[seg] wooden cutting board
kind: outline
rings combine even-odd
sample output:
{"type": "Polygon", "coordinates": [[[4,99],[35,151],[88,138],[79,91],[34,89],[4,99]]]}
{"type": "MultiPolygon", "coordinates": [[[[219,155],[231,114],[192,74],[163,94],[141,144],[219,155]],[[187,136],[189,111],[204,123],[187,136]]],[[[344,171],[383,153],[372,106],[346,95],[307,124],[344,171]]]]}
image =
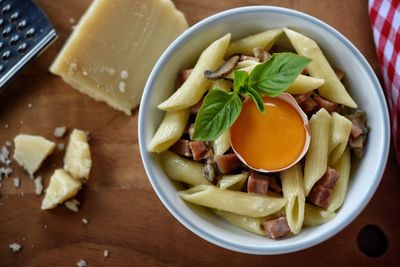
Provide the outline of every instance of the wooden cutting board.
{"type": "MultiPolygon", "coordinates": [[[[21,188],[13,188],[12,179],[6,180],[0,190],[0,266],[74,266],[82,258],[91,266],[278,266],[295,265],[328,266],[394,266],[400,259],[400,232],[399,228],[400,210],[399,200],[400,190],[400,170],[391,151],[385,174],[379,188],[367,207],[356,220],[336,236],[321,244],[301,252],[278,256],[259,256],[247,255],[226,250],[211,244],[193,234],[179,223],[163,206],[152,189],[144,171],[139,154],[137,130],[137,110],[131,118],[102,104],[98,103],[72,89],[60,79],[50,74],[47,70],[50,64],[71,32],[73,24],[78,20],[89,4],[91,0],[37,0],[54,24],[60,38],[15,80],[0,100],[0,146],[19,133],[39,134],[58,142],[66,143],[67,139],[56,139],[52,134],[54,127],[65,125],[70,129],[78,128],[90,131],[93,162],[90,181],[78,197],[82,207],[78,214],[61,207],[48,212],[40,211],[41,197],[35,196],[33,183],[17,165],[13,165],[15,172],[12,177],[18,176],[22,182],[21,188]],[[360,229],[368,224],[376,224],[386,233],[390,245],[383,256],[376,258],[368,258],[357,247],[357,237],[360,229]],[[8,246],[13,242],[23,244],[23,250],[13,255],[8,246]],[[106,260],[103,256],[103,250],[108,250],[110,254],[106,260]],[[88,225],[81,223],[83,218],[90,220],[88,225]],[[28,108],[28,103],[32,103],[32,108],[28,108]]],[[[346,1],[278,0],[234,0],[214,1],[174,0],[177,7],[184,12],[191,25],[212,14],[230,8],[247,5],[277,5],[296,9],[312,15],[335,27],[355,44],[378,73],[379,71],[368,20],[366,0],[346,1]]],[[[39,172],[47,186],[52,169],[62,166],[62,153],[54,153],[39,172]]]]}

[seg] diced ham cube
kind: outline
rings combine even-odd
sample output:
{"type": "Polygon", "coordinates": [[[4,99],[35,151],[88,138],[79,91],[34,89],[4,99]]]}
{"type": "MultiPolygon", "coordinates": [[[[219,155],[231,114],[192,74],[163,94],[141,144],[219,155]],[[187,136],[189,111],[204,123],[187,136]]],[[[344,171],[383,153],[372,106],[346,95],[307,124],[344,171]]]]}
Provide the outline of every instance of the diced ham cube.
{"type": "Polygon", "coordinates": [[[215,158],[218,168],[219,172],[222,174],[227,174],[232,171],[240,167],[241,165],[240,161],[236,155],[237,154],[232,153],[231,154],[221,155],[216,156],[215,158]]]}
{"type": "Polygon", "coordinates": [[[325,109],[329,112],[332,112],[338,109],[338,104],[325,99],[316,94],[314,94],[313,97],[314,99],[320,107],[325,109]]]}
{"type": "Polygon", "coordinates": [[[191,157],[192,155],[191,149],[190,149],[189,145],[189,141],[184,139],[180,139],[170,148],[171,150],[179,155],[187,157],[191,157]]]}
{"type": "Polygon", "coordinates": [[[192,141],[188,143],[193,156],[193,158],[195,161],[202,160],[204,156],[208,149],[207,145],[202,141],[192,141]]]}
{"type": "Polygon", "coordinates": [[[299,105],[303,103],[305,101],[310,98],[313,92],[311,91],[303,94],[299,94],[293,95],[296,101],[299,105]]]}
{"type": "Polygon", "coordinates": [[[256,193],[260,194],[267,195],[268,187],[268,176],[259,174],[254,172],[252,172],[249,177],[247,183],[247,191],[250,193],[256,193]]]}
{"type": "Polygon", "coordinates": [[[286,234],[290,232],[290,230],[286,217],[279,217],[279,218],[263,222],[263,226],[265,231],[268,238],[274,239],[285,236],[286,234]]]}
{"type": "Polygon", "coordinates": [[[308,98],[308,99],[301,103],[300,106],[305,113],[308,114],[314,111],[318,106],[317,102],[313,99],[312,98],[308,98]]]}
{"type": "Polygon", "coordinates": [[[193,106],[191,108],[191,114],[196,115],[200,109],[203,103],[204,98],[205,97],[201,98],[199,102],[193,106]]]}
{"type": "Polygon", "coordinates": [[[272,176],[271,177],[270,176],[268,180],[269,182],[269,188],[273,191],[277,193],[281,193],[282,191],[282,189],[279,183],[278,182],[276,177],[272,176]]]}
{"type": "Polygon", "coordinates": [[[316,184],[311,190],[307,198],[308,201],[313,204],[322,208],[327,209],[329,205],[329,201],[332,194],[332,190],[318,184],[316,184]]]}
{"type": "Polygon", "coordinates": [[[334,169],[329,167],[328,167],[324,175],[318,180],[317,184],[321,185],[328,189],[333,189],[336,183],[340,176],[340,173],[334,169]]]}

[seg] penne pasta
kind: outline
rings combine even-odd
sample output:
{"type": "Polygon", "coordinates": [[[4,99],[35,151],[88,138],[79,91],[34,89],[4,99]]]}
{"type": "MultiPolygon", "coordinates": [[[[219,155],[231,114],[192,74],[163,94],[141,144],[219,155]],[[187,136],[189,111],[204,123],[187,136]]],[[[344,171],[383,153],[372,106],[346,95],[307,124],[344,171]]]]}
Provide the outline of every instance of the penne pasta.
{"type": "Polygon", "coordinates": [[[220,79],[213,82],[212,88],[217,88],[228,92],[232,91],[232,87],[233,85],[231,81],[230,80],[220,79]]]}
{"type": "Polygon", "coordinates": [[[265,232],[262,228],[261,226],[263,222],[265,219],[261,217],[262,218],[258,218],[240,215],[233,213],[223,211],[219,211],[215,210],[216,214],[224,219],[228,222],[241,228],[247,231],[263,236],[265,236],[265,232]]]}
{"type": "Polygon", "coordinates": [[[195,204],[219,210],[226,211],[241,215],[253,217],[263,217],[274,213],[286,205],[287,201],[285,198],[277,198],[255,194],[221,189],[215,186],[209,185],[198,185],[187,190],[179,192],[179,196],[184,200],[195,204]]]}
{"type": "Polygon", "coordinates": [[[335,185],[332,194],[328,208],[328,211],[333,212],[340,208],[344,201],[347,191],[351,165],[351,157],[349,148],[346,148],[344,152],[338,161],[332,167],[340,173],[340,176],[335,185]]]}
{"type": "Polygon", "coordinates": [[[303,225],[306,226],[315,226],[320,225],[329,221],[333,219],[336,215],[334,212],[327,211],[311,204],[306,203],[305,206],[304,218],[303,225]]]}
{"type": "Polygon", "coordinates": [[[314,185],[324,174],[327,168],[328,152],[329,136],[331,120],[331,117],[328,112],[324,109],[320,109],[317,113],[313,115],[309,122],[309,124],[311,131],[311,137],[310,146],[305,158],[304,177],[304,190],[306,197],[314,185]]]}
{"type": "Polygon", "coordinates": [[[260,64],[260,62],[253,60],[245,60],[238,62],[236,66],[235,65],[235,70],[242,69],[249,67],[253,67],[259,64],[260,64]]]}
{"type": "Polygon", "coordinates": [[[238,191],[243,188],[245,182],[247,181],[248,175],[243,173],[244,174],[228,175],[223,175],[219,182],[219,188],[224,189],[228,189],[238,191]]]}
{"type": "Polygon", "coordinates": [[[329,154],[328,165],[332,166],[336,163],[343,153],[347,146],[351,131],[352,125],[351,121],[346,118],[338,113],[334,112],[332,115],[330,135],[329,148],[329,154]]]}
{"type": "Polygon", "coordinates": [[[285,207],[286,216],[290,230],[295,234],[298,234],[301,230],[304,218],[304,212],[305,198],[304,194],[302,180],[303,182],[303,177],[301,165],[299,163],[282,172],[281,175],[282,189],[284,197],[289,201],[285,207]]]}
{"type": "Polygon", "coordinates": [[[313,59],[307,67],[307,69],[312,77],[322,78],[326,81],[318,90],[321,96],[333,102],[345,105],[352,108],[357,108],[357,105],[348,93],[325,57],[318,45],[315,41],[301,34],[286,28],[284,30],[291,43],[299,55],[301,55],[313,59]]]}
{"type": "Polygon", "coordinates": [[[150,143],[148,150],[150,152],[154,152],[159,153],[165,151],[177,141],[180,139],[188,122],[190,111],[188,108],[183,110],[166,112],[162,121],[157,131],[153,137],[150,143]]]}
{"type": "Polygon", "coordinates": [[[199,102],[202,97],[212,84],[212,82],[204,77],[204,71],[209,69],[214,70],[223,62],[223,57],[230,42],[231,34],[226,34],[225,36],[215,41],[202,52],[192,72],[189,77],[178,90],[173,93],[167,100],[158,105],[159,109],[168,111],[184,109],[192,106],[199,102]]]}
{"type": "Polygon", "coordinates": [[[318,88],[320,87],[325,83],[324,79],[318,78],[313,77],[305,75],[299,75],[293,83],[286,91],[287,93],[294,94],[303,94],[318,88]]]}
{"type": "Polygon", "coordinates": [[[168,177],[173,180],[180,181],[193,186],[201,184],[209,184],[209,182],[204,178],[203,173],[204,164],[199,163],[179,156],[168,150],[160,154],[160,159],[162,167],[168,177]]]}
{"type": "Polygon", "coordinates": [[[227,58],[234,54],[238,54],[253,55],[253,48],[259,48],[263,49],[267,51],[273,46],[283,31],[280,27],[275,29],[272,29],[259,33],[252,35],[246,37],[233,42],[229,46],[226,52],[225,57],[227,58]]]}

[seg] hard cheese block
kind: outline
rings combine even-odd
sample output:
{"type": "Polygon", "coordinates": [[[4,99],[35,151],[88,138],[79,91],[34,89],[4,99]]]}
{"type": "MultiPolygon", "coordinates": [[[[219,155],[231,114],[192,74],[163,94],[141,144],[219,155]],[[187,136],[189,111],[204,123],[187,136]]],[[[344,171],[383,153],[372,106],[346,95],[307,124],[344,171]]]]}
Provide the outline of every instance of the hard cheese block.
{"type": "Polygon", "coordinates": [[[60,53],[50,68],[51,72],[60,76],[73,87],[81,92],[90,96],[99,101],[104,101],[112,107],[130,115],[132,109],[138,105],[147,79],[156,61],[169,44],[188,27],[187,23],[183,14],[175,8],[171,0],[119,0],[115,1],[105,0],[95,0],[81,19],[76,28],[60,53]]]}

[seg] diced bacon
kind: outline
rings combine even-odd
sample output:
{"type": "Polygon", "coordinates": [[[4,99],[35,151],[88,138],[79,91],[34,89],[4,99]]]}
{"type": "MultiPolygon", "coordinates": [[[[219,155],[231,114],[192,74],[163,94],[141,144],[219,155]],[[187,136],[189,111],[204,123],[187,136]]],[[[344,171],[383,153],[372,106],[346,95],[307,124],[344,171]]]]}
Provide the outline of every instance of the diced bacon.
{"type": "Polygon", "coordinates": [[[286,234],[290,232],[290,230],[286,217],[283,216],[276,219],[265,221],[263,222],[263,226],[265,231],[268,238],[274,239],[285,236],[286,234]]]}
{"type": "Polygon", "coordinates": [[[329,189],[319,184],[316,184],[311,190],[307,198],[308,201],[313,204],[322,208],[327,209],[329,205],[329,201],[332,194],[332,189],[329,189]]]}
{"type": "Polygon", "coordinates": [[[305,101],[310,98],[313,92],[311,91],[303,94],[299,94],[293,95],[295,99],[299,105],[303,103],[305,101]]]}
{"type": "Polygon", "coordinates": [[[308,99],[301,103],[300,106],[305,113],[308,114],[314,111],[318,106],[317,102],[313,99],[312,98],[308,98],[308,99]]]}
{"type": "Polygon", "coordinates": [[[212,158],[214,154],[213,155],[213,150],[209,148],[208,149],[204,154],[202,158],[204,159],[208,159],[212,158]]]}
{"type": "Polygon", "coordinates": [[[240,55],[240,57],[239,61],[251,60],[259,62],[259,59],[256,57],[249,56],[245,55],[240,55]]]}
{"type": "Polygon", "coordinates": [[[226,174],[240,167],[241,166],[240,161],[236,155],[237,154],[231,153],[233,154],[219,155],[215,157],[219,172],[222,174],[226,174]]]}
{"type": "Polygon", "coordinates": [[[194,69],[186,69],[179,71],[179,72],[176,78],[176,88],[177,88],[181,87],[184,82],[186,81],[193,70],[194,69]]]}
{"type": "Polygon", "coordinates": [[[328,189],[333,189],[336,183],[340,176],[340,173],[334,169],[329,167],[328,167],[325,173],[317,182],[317,184],[321,185],[328,189]]]}
{"type": "Polygon", "coordinates": [[[268,180],[269,184],[269,188],[273,191],[277,193],[281,193],[282,191],[282,189],[279,183],[278,182],[276,177],[272,176],[270,176],[268,180]]]}
{"type": "Polygon", "coordinates": [[[189,145],[189,141],[184,139],[180,139],[170,148],[171,150],[179,155],[187,157],[191,157],[192,155],[191,149],[190,149],[189,145]]]}
{"type": "Polygon", "coordinates": [[[357,138],[364,133],[363,132],[363,131],[359,126],[352,123],[351,131],[350,135],[351,133],[351,138],[355,139],[356,138],[357,138]]]}
{"type": "Polygon", "coordinates": [[[313,94],[313,97],[314,99],[320,107],[325,109],[329,112],[333,112],[333,111],[337,110],[338,106],[338,104],[325,99],[324,99],[318,95],[317,94],[313,94]]]}
{"type": "Polygon", "coordinates": [[[252,172],[249,177],[247,183],[247,191],[250,193],[255,193],[260,194],[267,195],[268,187],[268,176],[259,174],[254,172],[252,172]]]}
{"type": "Polygon", "coordinates": [[[204,98],[205,97],[201,98],[199,102],[193,106],[191,108],[191,114],[196,115],[200,109],[203,103],[204,98]]]}
{"type": "Polygon", "coordinates": [[[193,156],[193,159],[197,161],[203,159],[203,157],[207,151],[208,149],[207,145],[202,141],[192,141],[188,143],[193,156]]]}

